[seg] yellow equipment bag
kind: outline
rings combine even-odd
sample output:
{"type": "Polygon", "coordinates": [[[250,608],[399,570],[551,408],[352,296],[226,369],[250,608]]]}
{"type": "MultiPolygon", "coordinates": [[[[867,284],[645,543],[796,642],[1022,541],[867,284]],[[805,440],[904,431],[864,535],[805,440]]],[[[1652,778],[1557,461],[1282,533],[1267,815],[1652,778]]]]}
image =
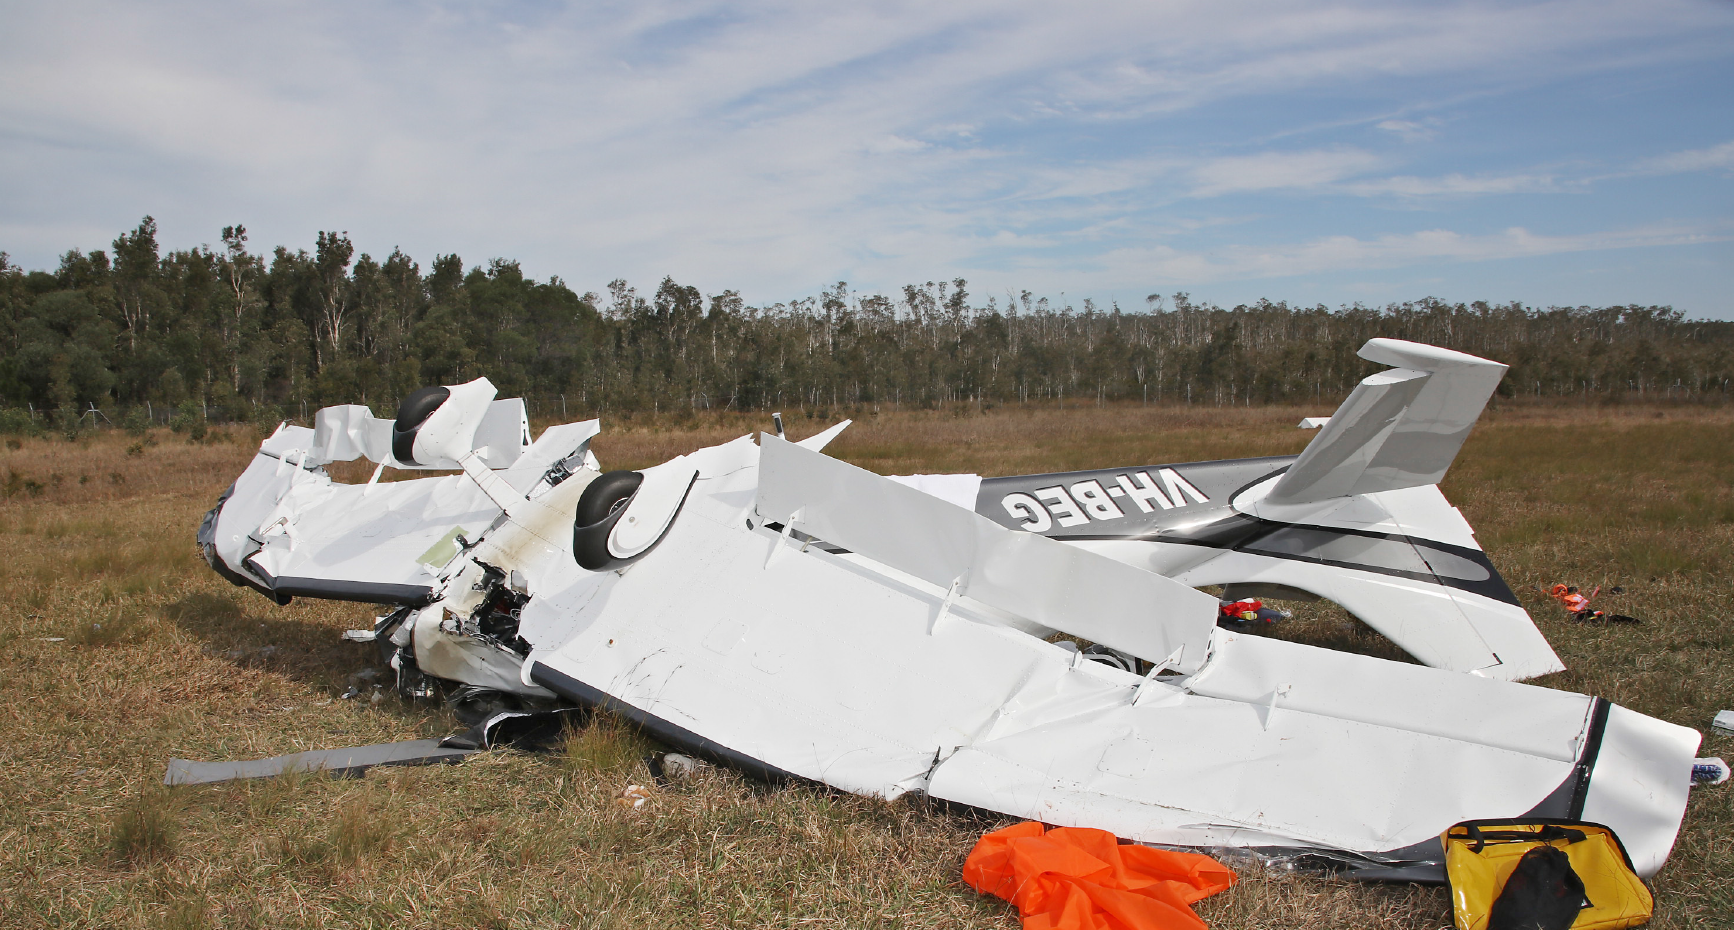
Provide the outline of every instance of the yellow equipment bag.
{"type": "Polygon", "coordinates": [[[1501,930],[1505,926],[1614,930],[1637,926],[1651,919],[1653,896],[1632,868],[1629,857],[1614,832],[1604,825],[1567,820],[1483,820],[1455,824],[1441,835],[1456,930],[1501,930]]]}

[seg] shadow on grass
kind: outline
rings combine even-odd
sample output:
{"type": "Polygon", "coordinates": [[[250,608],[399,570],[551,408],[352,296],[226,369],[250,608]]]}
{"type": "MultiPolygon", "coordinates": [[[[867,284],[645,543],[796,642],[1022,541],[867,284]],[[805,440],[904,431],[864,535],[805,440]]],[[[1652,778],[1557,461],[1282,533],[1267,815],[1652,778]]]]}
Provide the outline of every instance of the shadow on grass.
{"type": "Polygon", "coordinates": [[[1368,656],[1405,664],[1419,664],[1417,660],[1391,640],[1358,620],[1342,620],[1298,617],[1292,620],[1277,623],[1266,629],[1249,629],[1247,633],[1341,652],[1368,656]]]}
{"type": "Polygon", "coordinates": [[[1307,601],[1285,601],[1272,599],[1269,603],[1292,610],[1293,617],[1272,623],[1230,627],[1236,632],[1409,664],[1419,664],[1416,659],[1391,640],[1329,600],[1307,601]]]}
{"type": "Polygon", "coordinates": [[[204,651],[242,668],[267,670],[339,696],[368,668],[376,669],[373,681],[390,687],[393,673],[384,666],[374,645],[343,642],[331,625],[303,618],[276,616],[271,612],[253,613],[232,597],[223,594],[195,593],[162,607],[163,617],[205,644],[204,651]]]}

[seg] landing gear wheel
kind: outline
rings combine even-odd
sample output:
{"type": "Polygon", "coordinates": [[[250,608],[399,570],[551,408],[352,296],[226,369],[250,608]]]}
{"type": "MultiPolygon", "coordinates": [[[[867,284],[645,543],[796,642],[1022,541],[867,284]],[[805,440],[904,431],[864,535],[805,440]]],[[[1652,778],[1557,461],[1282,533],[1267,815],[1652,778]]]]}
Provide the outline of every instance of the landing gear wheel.
{"type": "Polygon", "coordinates": [[[607,539],[624,508],[643,481],[643,475],[639,471],[609,471],[597,477],[586,487],[577,504],[574,520],[574,558],[580,566],[591,571],[607,570],[622,562],[608,551],[607,539]]]}

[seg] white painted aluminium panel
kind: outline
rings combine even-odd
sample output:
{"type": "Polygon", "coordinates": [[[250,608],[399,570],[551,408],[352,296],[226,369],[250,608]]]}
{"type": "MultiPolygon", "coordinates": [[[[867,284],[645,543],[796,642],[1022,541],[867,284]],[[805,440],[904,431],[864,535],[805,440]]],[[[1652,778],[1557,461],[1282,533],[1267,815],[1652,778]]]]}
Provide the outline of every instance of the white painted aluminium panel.
{"type": "Polygon", "coordinates": [[[417,560],[443,537],[458,527],[472,535],[482,533],[500,512],[467,477],[459,475],[366,485],[340,484],[261,453],[236,482],[234,495],[225,504],[216,528],[217,550],[231,566],[241,564],[243,554],[252,548],[249,536],[282,519],[287,526],[272,533],[277,539],[253,559],[274,576],[379,584],[429,585],[433,580],[432,568],[417,560]]]}
{"type": "Polygon", "coordinates": [[[1564,666],[1523,608],[1454,588],[1383,574],[1245,552],[1145,543],[1148,554],[1125,542],[1117,545],[1088,544],[1115,557],[1134,557],[1150,565],[1172,553],[1184,559],[1201,550],[1211,556],[1170,572],[1172,578],[1192,586],[1262,582],[1295,587],[1331,600],[1429,666],[1508,680],[1520,680],[1561,670],[1564,666]]]}
{"type": "Polygon", "coordinates": [[[1286,689],[1278,701],[1279,707],[1382,726],[1396,727],[1571,763],[1579,758],[1592,701],[1584,695],[1529,686],[1248,635],[1217,630],[1211,666],[1187,682],[1187,688],[1197,694],[1250,703],[1267,702],[1278,687],[1286,689]]]}
{"type": "MultiPolygon", "coordinates": [[[[1135,675],[1071,663],[1071,654],[1016,631],[966,619],[932,628],[941,598],[815,548],[786,547],[763,527],[747,530],[757,470],[748,468],[721,479],[701,480],[664,543],[624,574],[583,575],[565,590],[538,596],[531,608],[570,618],[563,645],[534,652],[532,659],[697,735],[780,769],[851,791],[888,797],[924,785],[936,796],[1052,823],[1093,826],[1145,841],[1197,845],[1308,845],[1368,852],[1388,851],[1426,841],[1453,822],[1474,817],[1521,815],[1555,790],[1574,770],[1563,749],[1582,732],[1581,697],[1483,681],[1500,706],[1399,696],[1385,712],[1361,703],[1390,697],[1377,687],[1358,693],[1355,679],[1378,683],[1384,660],[1342,655],[1342,664],[1320,663],[1312,674],[1345,682],[1312,682],[1306,667],[1334,655],[1308,646],[1293,657],[1243,649],[1244,672],[1225,666],[1220,696],[1193,694],[1159,681],[1134,705],[1135,675]],[[1246,693],[1272,674],[1283,675],[1294,704],[1246,693]],[[1488,726],[1486,738],[1475,731],[1491,717],[1533,718],[1536,732],[1488,726]],[[777,560],[766,558],[779,543],[788,549],[777,560]]],[[[1403,687],[1408,675],[1441,673],[1399,667],[1385,687],[1403,687]]],[[[1212,661],[1237,661],[1228,649],[1212,661]]],[[[1671,829],[1662,811],[1655,829],[1671,829]]]]}
{"type": "Polygon", "coordinates": [[[959,618],[932,632],[940,596],[891,581],[877,572],[820,550],[790,551],[766,567],[775,534],[745,527],[756,470],[749,468],[719,479],[700,479],[663,543],[624,573],[599,583],[579,578],[568,592],[550,592],[546,608],[533,602],[525,620],[550,641],[564,640],[557,649],[534,651],[531,659],[716,742],[793,773],[852,791],[893,796],[931,767],[936,753],[968,742],[995,719],[999,708],[1040,656],[1063,666],[1065,651],[1020,632],[959,618]],[[548,610],[570,615],[567,637],[541,615],[548,610]]]}
{"type": "Polygon", "coordinates": [[[1134,840],[1181,845],[1310,845],[1365,852],[1385,852],[1434,838],[1448,825],[1472,817],[1516,816],[1536,805],[1571,774],[1572,764],[1458,740],[1280,708],[1272,716],[1260,705],[1188,695],[1171,701],[1109,705],[1086,717],[1059,720],[962,749],[935,770],[929,790],[936,797],[1065,825],[1097,827],[1134,840]]]}
{"type": "Polygon", "coordinates": [[[1187,672],[1200,665],[1217,610],[1216,599],[1174,581],[1035,534],[1008,530],[977,514],[859,468],[767,435],[762,438],[757,508],[763,519],[779,522],[945,588],[957,584],[958,593],[1026,617],[1042,625],[1159,662],[1180,651],[1177,668],[1187,672]]]}
{"type": "Polygon", "coordinates": [[[1661,721],[1613,704],[1611,708],[1585,798],[1582,820],[1607,825],[1619,836],[1640,876],[1651,877],[1661,868],[1671,851],[1691,788],[1691,765],[1702,736],[1697,731],[1661,721]]]}

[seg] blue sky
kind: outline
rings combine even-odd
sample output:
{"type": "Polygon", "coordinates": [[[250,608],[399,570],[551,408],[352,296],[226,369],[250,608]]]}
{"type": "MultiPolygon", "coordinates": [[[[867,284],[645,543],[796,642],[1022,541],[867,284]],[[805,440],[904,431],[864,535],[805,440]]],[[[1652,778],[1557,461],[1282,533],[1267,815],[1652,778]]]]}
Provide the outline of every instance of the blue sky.
{"type": "Polygon", "coordinates": [[[1698,317],[1734,319],[1734,2],[1557,0],[1538,3],[804,3],[120,3],[0,1],[0,248],[26,268],[51,268],[65,248],[97,249],[150,213],[170,248],[215,242],[223,225],[245,223],[256,247],[311,248],[316,231],[335,228],[378,257],[399,246],[426,266],[436,253],[519,259],[527,273],[599,292],[616,276],[648,291],[666,274],[711,294],[732,287],[756,305],[807,296],[840,279],[865,292],[963,276],[977,302],[1012,291],[1143,308],[1147,294],[1180,292],[1226,305],[1265,297],[1332,306],[1423,298],[1565,304],[1668,303],[1698,317]]]}

